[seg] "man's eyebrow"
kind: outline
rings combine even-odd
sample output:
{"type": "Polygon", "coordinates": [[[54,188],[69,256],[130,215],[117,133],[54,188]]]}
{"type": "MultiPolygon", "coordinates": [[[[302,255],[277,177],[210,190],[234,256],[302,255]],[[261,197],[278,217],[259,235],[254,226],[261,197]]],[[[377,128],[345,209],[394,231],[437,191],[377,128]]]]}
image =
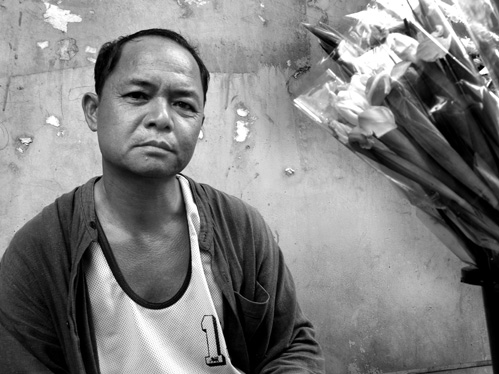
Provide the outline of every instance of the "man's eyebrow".
{"type": "Polygon", "coordinates": [[[144,87],[154,87],[155,85],[155,84],[149,81],[142,79],[136,78],[133,78],[126,80],[124,83],[128,85],[132,85],[144,87]]]}
{"type": "Polygon", "coordinates": [[[173,91],[180,96],[193,97],[196,99],[200,100],[201,98],[197,91],[193,89],[183,88],[178,88],[173,91]]]}

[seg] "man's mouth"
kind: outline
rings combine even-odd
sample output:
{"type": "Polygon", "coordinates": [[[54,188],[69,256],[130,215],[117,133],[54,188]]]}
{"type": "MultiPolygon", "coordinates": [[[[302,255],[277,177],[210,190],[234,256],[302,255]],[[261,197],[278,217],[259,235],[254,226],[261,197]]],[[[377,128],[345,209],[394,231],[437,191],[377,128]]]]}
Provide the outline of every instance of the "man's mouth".
{"type": "Polygon", "coordinates": [[[162,149],[166,151],[170,151],[170,153],[173,149],[167,142],[155,140],[151,140],[140,144],[140,146],[151,146],[157,148],[162,149]]]}

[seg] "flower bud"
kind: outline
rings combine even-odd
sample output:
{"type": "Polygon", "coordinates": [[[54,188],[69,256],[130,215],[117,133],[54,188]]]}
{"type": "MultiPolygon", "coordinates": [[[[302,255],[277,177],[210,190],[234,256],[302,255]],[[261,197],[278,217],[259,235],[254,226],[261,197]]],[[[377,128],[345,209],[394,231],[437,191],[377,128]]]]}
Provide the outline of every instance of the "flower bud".
{"type": "Polygon", "coordinates": [[[390,131],[397,128],[394,116],[392,112],[389,108],[382,106],[373,106],[358,115],[358,121],[360,129],[367,135],[374,133],[378,139],[390,131]]]}
{"type": "Polygon", "coordinates": [[[403,34],[399,33],[390,33],[387,37],[386,43],[390,48],[401,60],[405,61],[416,62],[417,58],[417,49],[419,44],[418,41],[413,38],[403,34]]]}
{"type": "Polygon", "coordinates": [[[353,89],[347,89],[338,93],[336,107],[339,114],[347,121],[354,126],[358,126],[358,115],[368,108],[369,108],[369,104],[364,94],[353,89]]]}

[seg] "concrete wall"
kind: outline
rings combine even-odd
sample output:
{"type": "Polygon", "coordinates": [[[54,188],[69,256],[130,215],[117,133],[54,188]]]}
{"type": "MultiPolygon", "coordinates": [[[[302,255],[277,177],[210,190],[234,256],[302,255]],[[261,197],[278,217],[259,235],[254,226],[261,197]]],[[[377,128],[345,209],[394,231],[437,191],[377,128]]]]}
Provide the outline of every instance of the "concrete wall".
{"type": "Polygon", "coordinates": [[[315,41],[299,24],[321,20],[341,28],[341,16],[362,9],[365,0],[160,0],[100,0],[46,1],[0,0],[0,256],[17,229],[54,198],[100,172],[100,160],[95,135],[87,129],[80,107],[81,94],[92,89],[92,72],[96,49],[105,41],[146,27],[167,27],[182,32],[198,45],[213,76],[208,96],[205,126],[194,160],[186,172],[193,177],[240,197],[258,208],[269,222],[294,274],[303,309],[315,324],[326,354],[329,373],[377,373],[477,361],[490,358],[480,289],[459,283],[461,264],[418,220],[412,207],[397,195],[387,181],[346,150],[293,107],[290,95],[308,74],[299,74],[323,56],[315,41]]]}

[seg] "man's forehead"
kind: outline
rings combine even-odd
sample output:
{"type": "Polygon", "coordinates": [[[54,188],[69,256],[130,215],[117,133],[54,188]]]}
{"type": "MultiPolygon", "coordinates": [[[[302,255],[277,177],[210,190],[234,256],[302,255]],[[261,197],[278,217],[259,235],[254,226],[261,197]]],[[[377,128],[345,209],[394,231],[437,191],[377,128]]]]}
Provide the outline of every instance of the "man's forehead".
{"type": "Polygon", "coordinates": [[[159,54],[165,53],[167,51],[182,51],[186,55],[193,58],[191,54],[187,49],[176,42],[166,37],[152,35],[150,36],[142,36],[128,41],[124,44],[122,48],[121,55],[130,54],[133,56],[139,56],[147,53],[156,52],[159,54]]]}
{"type": "Polygon", "coordinates": [[[199,68],[193,56],[187,49],[170,39],[159,36],[144,36],[129,41],[124,45],[119,59],[118,66],[130,68],[140,67],[142,69],[152,68],[157,69],[179,69],[179,72],[187,73],[194,68],[199,74],[199,68]]]}

